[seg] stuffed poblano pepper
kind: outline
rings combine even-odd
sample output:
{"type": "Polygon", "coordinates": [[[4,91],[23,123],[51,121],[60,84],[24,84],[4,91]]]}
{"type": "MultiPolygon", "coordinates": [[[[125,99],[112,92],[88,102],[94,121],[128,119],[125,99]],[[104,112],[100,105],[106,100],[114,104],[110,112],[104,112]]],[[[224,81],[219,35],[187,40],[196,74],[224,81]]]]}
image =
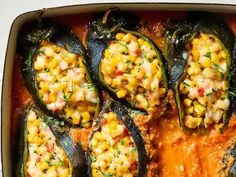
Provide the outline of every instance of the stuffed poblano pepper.
{"type": "Polygon", "coordinates": [[[99,116],[99,118],[95,125],[93,134],[89,143],[87,158],[88,160],[88,170],[89,176],[93,177],[108,176],[118,177],[127,176],[138,177],[145,176],[146,172],[147,160],[146,152],[143,139],[142,138],[140,132],[133,122],[124,106],[117,102],[111,102],[107,101],[104,107],[99,116]]]}
{"type": "Polygon", "coordinates": [[[199,127],[209,127],[210,125],[217,124],[220,128],[227,123],[231,114],[231,101],[232,97],[230,96],[231,84],[232,63],[233,63],[232,55],[234,44],[234,34],[224,21],[212,14],[206,14],[188,26],[189,25],[182,25],[167,38],[167,49],[166,53],[167,59],[172,64],[169,68],[170,81],[174,89],[176,101],[178,109],[180,122],[181,126],[189,129],[193,129],[199,127]]]}
{"type": "Polygon", "coordinates": [[[59,125],[54,122],[52,118],[46,116],[33,105],[27,107],[27,108],[19,118],[19,127],[17,135],[17,147],[19,147],[15,149],[17,155],[14,160],[15,166],[14,171],[15,176],[20,177],[40,177],[44,176],[63,177],[84,177],[86,174],[86,166],[84,154],[80,145],[74,145],[71,138],[67,132],[60,129],[59,125]]]}
{"type": "Polygon", "coordinates": [[[42,27],[36,27],[30,31],[22,34],[19,40],[19,47],[22,63],[22,71],[26,85],[35,100],[41,108],[50,115],[64,120],[73,125],[79,125],[86,128],[91,127],[92,120],[99,108],[99,102],[98,93],[90,78],[87,68],[85,52],[83,47],[77,36],[69,29],[63,26],[50,25],[46,24],[42,24],[42,27]]]}
{"type": "Polygon", "coordinates": [[[90,23],[88,36],[87,39],[87,45],[90,57],[91,57],[91,65],[94,76],[98,83],[104,88],[116,99],[134,108],[153,113],[157,113],[160,106],[165,104],[165,99],[167,91],[167,83],[164,65],[162,61],[162,54],[155,44],[147,37],[139,32],[138,31],[140,26],[138,18],[131,14],[115,9],[109,9],[102,17],[100,16],[90,23]]]}

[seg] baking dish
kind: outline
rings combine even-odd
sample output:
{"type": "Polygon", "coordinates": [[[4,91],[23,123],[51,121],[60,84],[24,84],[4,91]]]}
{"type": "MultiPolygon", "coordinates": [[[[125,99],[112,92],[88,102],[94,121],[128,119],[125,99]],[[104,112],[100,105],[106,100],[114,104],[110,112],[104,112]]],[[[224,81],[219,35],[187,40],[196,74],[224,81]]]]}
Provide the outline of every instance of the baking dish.
{"type": "Polygon", "coordinates": [[[3,176],[8,177],[12,176],[11,162],[12,156],[11,158],[10,130],[10,122],[11,100],[11,91],[12,75],[14,55],[15,54],[17,37],[20,29],[26,22],[33,20],[37,20],[38,16],[43,12],[43,17],[53,17],[59,15],[65,15],[83,13],[102,11],[111,7],[118,7],[123,10],[136,10],[134,11],[143,10],[152,10],[171,11],[194,10],[201,10],[217,12],[229,13],[233,13],[236,9],[235,5],[206,4],[185,4],[163,3],[119,3],[117,4],[95,4],[79,5],[46,9],[26,13],[19,16],[15,19],[12,25],[9,37],[4,67],[4,71],[2,89],[2,106],[1,110],[2,124],[2,128],[1,132],[2,140],[1,147],[2,145],[2,162],[3,176]]]}

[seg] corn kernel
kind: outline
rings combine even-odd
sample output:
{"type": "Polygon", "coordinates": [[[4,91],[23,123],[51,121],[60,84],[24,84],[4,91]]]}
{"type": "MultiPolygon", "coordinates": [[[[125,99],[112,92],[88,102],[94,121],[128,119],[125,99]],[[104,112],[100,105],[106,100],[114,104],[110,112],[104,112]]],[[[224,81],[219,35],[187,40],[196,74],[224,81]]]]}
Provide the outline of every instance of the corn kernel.
{"type": "Polygon", "coordinates": [[[199,39],[198,38],[194,38],[192,42],[192,45],[198,45],[199,41],[199,39]]]}
{"type": "Polygon", "coordinates": [[[126,90],[120,90],[116,93],[118,98],[122,98],[126,96],[127,92],[126,90]]]}
{"type": "Polygon", "coordinates": [[[202,118],[195,118],[189,115],[185,116],[185,126],[189,128],[195,128],[199,126],[199,124],[200,126],[202,122],[202,118]]]}
{"type": "Polygon", "coordinates": [[[88,106],[88,112],[93,113],[95,112],[97,108],[95,104],[94,106],[88,106]]]}
{"type": "Polygon", "coordinates": [[[200,97],[199,96],[198,101],[201,105],[205,106],[207,102],[207,98],[205,97],[200,97]]]}
{"type": "Polygon", "coordinates": [[[160,94],[161,96],[165,94],[166,93],[166,89],[164,88],[160,88],[160,94]]]}
{"type": "Polygon", "coordinates": [[[81,117],[78,111],[76,111],[72,114],[71,118],[72,116],[72,120],[73,124],[77,124],[76,125],[80,123],[81,117]]]}
{"type": "Polygon", "coordinates": [[[79,105],[77,109],[78,109],[79,112],[84,112],[88,110],[88,109],[87,105],[79,105]]]}
{"type": "Polygon", "coordinates": [[[158,69],[155,75],[156,78],[160,80],[162,79],[162,73],[161,69],[158,69]]]}
{"type": "Polygon", "coordinates": [[[103,140],[103,137],[101,133],[99,132],[95,132],[93,136],[93,138],[99,140],[99,141],[103,140]]]}
{"type": "Polygon", "coordinates": [[[139,45],[143,45],[144,41],[142,38],[138,38],[138,41],[139,45]]]}
{"type": "Polygon", "coordinates": [[[110,129],[116,129],[117,125],[118,125],[117,122],[118,121],[111,121],[109,124],[110,129]]]}
{"type": "Polygon", "coordinates": [[[200,51],[196,50],[193,49],[192,51],[193,59],[196,60],[199,58],[199,52],[200,51]]]}
{"type": "Polygon", "coordinates": [[[70,170],[67,168],[58,168],[57,171],[58,176],[61,177],[66,177],[70,176],[69,173],[70,175],[70,170]]]}
{"type": "Polygon", "coordinates": [[[92,171],[92,176],[97,177],[99,176],[100,172],[96,169],[93,168],[92,171]]]}
{"type": "Polygon", "coordinates": [[[227,55],[225,51],[223,50],[221,50],[218,55],[220,58],[226,59],[227,57],[227,55]]]}
{"type": "Polygon", "coordinates": [[[197,114],[197,115],[201,117],[202,116],[205,114],[205,107],[200,104],[196,101],[192,104],[194,105],[194,110],[197,114]]]}
{"type": "Polygon", "coordinates": [[[133,77],[129,77],[128,80],[130,86],[136,86],[138,84],[137,79],[133,77]]]}
{"type": "Polygon", "coordinates": [[[202,60],[200,60],[200,64],[204,67],[210,67],[211,65],[211,60],[209,58],[205,58],[202,60]]]}
{"type": "Polygon", "coordinates": [[[49,102],[51,103],[56,101],[57,97],[57,95],[55,94],[49,94],[48,99],[49,102]]]}
{"type": "Polygon", "coordinates": [[[82,112],[81,115],[83,119],[83,121],[87,122],[91,120],[91,118],[89,112],[82,112]]]}
{"type": "Polygon", "coordinates": [[[189,91],[189,87],[183,83],[181,83],[179,87],[180,93],[185,94],[187,94],[189,91]]]}
{"type": "Polygon", "coordinates": [[[58,65],[58,61],[54,58],[55,59],[52,59],[50,63],[49,62],[48,67],[52,70],[58,65]]]}
{"type": "Polygon", "coordinates": [[[188,107],[190,107],[192,103],[192,100],[190,99],[184,99],[184,105],[188,107]]]}
{"type": "Polygon", "coordinates": [[[123,36],[124,38],[124,33],[117,33],[116,36],[117,41],[118,40],[122,40],[123,36]]]}
{"type": "Polygon", "coordinates": [[[43,53],[44,51],[44,54],[48,57],[53,57],[55,53],[54,52],[52,48],[50,47],[45,47],[43,53]]]}
{"type": "Polygon", "coordinates": [[[122,39],[122,41],[126,42],[127,43],[130,41],[131,37],[131,33],[128,33],[124,35],[122,39]]]}
{"type": "Polygon", "coordinates": [[[49,165],[45,162],[43,162],[42,164],[41,162],[40,168],[42,171],[48,169],[49,165]]]}
{"type": "Polygon", "coordinates": [[[186,108],[185,111],[186,114],[193,114],[193,106],[186,108]]]}
{"type": "Polygon", "coordinates": [[[28,139],[28,143],[34,143],[34,136],[32,134],[28,134],[28,138],[26,139],[28,139]]]}
{"type": "Polygon", "coordinates": [[[194,63],[187,69],[187,73],[190,75],[199,74],[201,71],[200,67],[195,63],[194,63]]]}
{"type": "Polygon", "coordinates": [[[43,92],[47,91],[49,87],[49,84],[46,82],[41,81],[39,84],[40,90],[43,92]]]}
{"type": "Polygon", "coordinates": [[[220,64],[219,59],[219,57],[215,54],[217,53],[212,52],[211,54],[211,58],[212,62],[217,63],[215,64],[220,64]]]}

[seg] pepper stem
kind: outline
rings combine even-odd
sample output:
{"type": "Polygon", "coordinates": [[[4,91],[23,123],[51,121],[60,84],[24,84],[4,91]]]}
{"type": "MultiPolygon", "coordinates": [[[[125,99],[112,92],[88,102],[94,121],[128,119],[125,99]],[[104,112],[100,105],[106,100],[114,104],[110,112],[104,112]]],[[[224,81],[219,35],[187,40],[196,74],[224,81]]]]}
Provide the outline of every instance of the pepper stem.
{"type": "Polygon", "coordinates": [[[111,11],[115,10],[119,10],[119,8],[117,7],[113,7],[115,8],[111,8],[106,11],[103,17],[102,22],[104,25],[107,21],[108,17],[111,12],[111,11]]]}
{"type": "Polygon", "coordinates": [[[39,12],[38,19],[38,23],[40,29],[42,26],[42,21],[43,15],[46,11],[46,8],[44,8],[40,10],[39,12]]]}

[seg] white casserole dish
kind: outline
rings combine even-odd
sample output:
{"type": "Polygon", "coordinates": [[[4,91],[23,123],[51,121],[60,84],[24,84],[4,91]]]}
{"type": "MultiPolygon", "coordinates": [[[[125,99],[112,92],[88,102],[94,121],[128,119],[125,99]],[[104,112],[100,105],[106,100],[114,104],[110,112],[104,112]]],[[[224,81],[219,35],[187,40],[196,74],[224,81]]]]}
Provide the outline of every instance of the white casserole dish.
{"type": "MultiPolygon", "coordinates": [[[[10,131],[11,121],[10,123],[11,109],[11,90],[12,76],[13,64],[16,47],[18,32],[22,25],[27,22],[31,20],[36,20],[38,16],[43,10],[34,11],[25,13],[20,15],[16,18],[12,24],[10,33],[9,37],[5,60],[3,77],[2,88],[2,93],[1,122],[2,127],[1,132],[1,137],[2,169],[2,176],[7,177],[12,177],[11,161],[12,159],[11,154],[11,150],[10,137],[11,139],[10,131]]],[[[173,3],[123,3],[107,4],[97,3],[99,4],[94,4],[78,5],[62,7],[46,9],[42,9],[44,10],[43,17],[53,17],[58,15],[62,15],[78,13],[86,13],[100,11],[104,10],[110,7],[118,7],[124,10],[152,10],[159,11],[157,10],[166,11],[199,10],[208,11],[230,13],[236,13],[236,5],[206,4],[195,4],[173,3]]]]}

